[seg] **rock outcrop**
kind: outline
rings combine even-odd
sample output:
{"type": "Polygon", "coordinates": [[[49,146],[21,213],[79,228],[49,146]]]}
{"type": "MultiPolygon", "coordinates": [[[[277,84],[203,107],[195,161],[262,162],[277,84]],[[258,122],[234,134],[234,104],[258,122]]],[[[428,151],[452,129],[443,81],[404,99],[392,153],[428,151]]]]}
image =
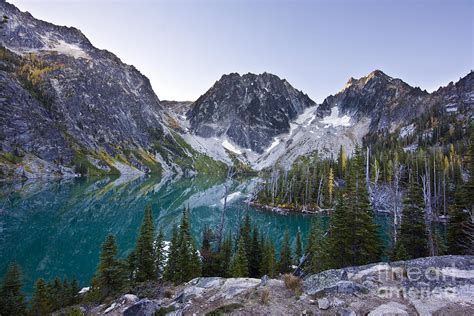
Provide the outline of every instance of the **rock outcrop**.
{"type": "Polygon", "coordinates": [[[166,297],[126,299],[122,297],[111,304],[94,310],[95,313],[102,313],[106,315],[127,315],[128,311],[132,311],[138,315],[152,315],[156,312],[165,313],[172,315],[203,314],[212,312],[218,314],[234,314],[252,315],[256,314],[277,315],[301,314],[320,315],[416,315],[448,314],[465,315],[474,314],[474,256],[441,256],[389,263],[381,263],[328,271],[306,277],[302,284],[302,289],[288,289],[282,280],[269,279],[233,278],[228,279],[212,277],[195,279],[175,288],[164,287],[162,292],[175,293],[166,297]]]}

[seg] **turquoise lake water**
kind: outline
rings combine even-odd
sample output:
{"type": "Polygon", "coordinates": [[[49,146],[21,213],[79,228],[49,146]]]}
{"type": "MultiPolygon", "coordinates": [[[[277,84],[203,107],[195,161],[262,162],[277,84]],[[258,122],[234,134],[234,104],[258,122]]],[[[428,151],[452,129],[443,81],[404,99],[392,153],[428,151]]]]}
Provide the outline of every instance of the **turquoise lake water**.
{"type": "MultiPolygon", "coordinates": [[[[201,241],[203,227],[218,228],[225,189],[223,180],[207,177],[192,178],[172,181],[161,181],[155,178],[126,179],[122,178],[86,178],[56,181],[30,181],[22,184],[0,183],[0,273],[3,275],[9,263],[14,261],[21,265],[24,276],[25,292],[30,294],[35,280],[40,277],[50,280],[57,276],[71,278],[76,276],[81,286],[87,286],[96,268],[101,244],[109,232],[116,235],[119,247],[119,256],[123,258],[133,249],[143,215],[145,205],[152,204],[156,228],[162,226],[168,239],[174,222],[179,223],[183,206],[189,206],[192,231],[197,243],[201,241]]],[[[245,200],[256,179],[246,179],[232,183],[225,220],[225,231],[235,235],[246,211],[263,233],[271,236],[278,248],[283,238],[284,229],[288,228],[294,244],[298,228],[306,236],[311,224],[311,215],[290,214],[286,215],[257,210],[248,206],[245,200]]],[[[378,221],[383,230],[387,230],[389,220],[384,216],[378,216],[378,221]]],[[[323,225],[327,225],[327,218],[323,218],[323,225]]]]}

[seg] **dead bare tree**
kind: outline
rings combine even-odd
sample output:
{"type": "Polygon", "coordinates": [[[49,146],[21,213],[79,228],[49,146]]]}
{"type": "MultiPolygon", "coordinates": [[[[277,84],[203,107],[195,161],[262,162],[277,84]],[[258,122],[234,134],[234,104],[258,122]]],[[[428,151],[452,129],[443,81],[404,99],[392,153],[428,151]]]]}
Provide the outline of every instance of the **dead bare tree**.
{"type": "Polygon", "coordinates": [[[427,158],[425,155],[425,173],[421,176],[422,184],[423,195],[425,207],[424,211],[425,211],[424,217],[425,219],[425,224],[428,237],[428,248],[430,256],[435,256],[436,254],[432,229],[433,215],[432,209],[431,188],[431,182],[430,171],[428,165],[427,158]]]}
{"type": "Polygon", "coordinates": [[[224,226],[226,209],[227,209],[227,196],[228,198],[230,188],[233,182],[233,177],[235,176],[236,172],[235,168],[231,165],[228,169],[227,174],[226,181],[225,179],[224,186],[225,191],[224,194],[224,200],[223,207],[221,211],[221,215],[219,227],[217,236],[218,246],[219,247],[220,247],[222,240],[224,226]]]}

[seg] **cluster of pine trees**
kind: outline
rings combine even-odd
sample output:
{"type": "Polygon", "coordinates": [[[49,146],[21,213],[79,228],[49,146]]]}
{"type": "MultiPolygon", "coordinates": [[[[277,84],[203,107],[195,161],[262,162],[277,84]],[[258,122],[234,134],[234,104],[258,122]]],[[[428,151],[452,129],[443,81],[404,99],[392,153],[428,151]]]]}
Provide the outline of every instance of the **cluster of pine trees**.
{"type": "Polygon", "coordinates": [[[70,284],[66,277],[62,281],[57,277],[52,282],[47,282],[41,278],[36,281],[35,288],[35,292],[28,308],[27,300],[21,290],[23,285],[22,278],[22,274],[20,268],[17,264],[12,263],[8,268],[3,280],[0,291],[0,315],[48,315],[52,312],[61,308],[72,305],[78,302],[79,285],[75,277],[70,284]]]}
{"type": "MultiPolygon", "coordinates": [[[[465,134],[462,138],[454,129],[445,133],[440,126],[437,130],[437,140],[443,140],[442,145],[432,146],[432,139],[426,139],[416,148],[402,148],[403,142],[390,143],[390,148],[384,147],[382,142],[365,151],[358,147],[350,158],[341,147],[337,160],[329,159],[320,159],[317,155],[302,159],[288,171],[275,168],[266,179],[256,199],[257,205],[261,204],[298,210],[318,210],[325,209],[332,213],[330,229],[322,234],[326,235],[324,242],[327,252],[336,253],[340,251],[341,260],[336,260],[340,266],[356,264],[367,262],[367,258],[380,259],[380,241],[373,218],[374,209],[390,213],[392,220],[392,243],[385,253],[395,259],[404,259],[443,254],[474,254],[474,227],[473,223],[474,193],[474,127],[471,127],[468,142],[465,134]],[[372,249],[364,249],[365,240],[373,240],[372,249]],[[361,244],[357,245],[354,237],[358,238],[361,244]],[[360,258],[361,251],[364,258],[360,258]]],[[[326,258],[329,267],[334,267],[330,260],[326,258]]]]}
{"type": "Polygon", "coordinates": [[[252,225],[250,216],[246,215],[244,218],[237,235],[233,238],[229,235],[224,238],[221,243],[217,232],[214,232],[208,228],[203,231],[202,246],[200,251],[202,260],[202,276],[241,277],[251,277],[258,278],[265,275],[273,277],[281,273],[287,273],[292,271],[292,266],[299,263],[299,260],[302,256],[302,245],[300,232],[297,233],[295,251],[293,251],[288,230],[285,231],[279,255],[277,256],[274,241],[260,231],[256,225],[252,225]]]}

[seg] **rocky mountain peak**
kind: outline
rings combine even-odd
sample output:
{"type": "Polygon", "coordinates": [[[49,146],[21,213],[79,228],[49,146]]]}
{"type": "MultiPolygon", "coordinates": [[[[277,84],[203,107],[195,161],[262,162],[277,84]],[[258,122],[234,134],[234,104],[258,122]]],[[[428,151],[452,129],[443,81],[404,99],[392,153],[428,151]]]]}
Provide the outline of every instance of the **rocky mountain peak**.
{"type": "Polygon", "coordinates": [[[307,95],[292,87],[287,81],[269,73],[257,74],[249,73],[242,75],[232,73],[223,76],[203,95],[192,105],[190,110],[187,114],[190,124],[191,131],[199,136],[207,138],[212,137],[223,137],[227,138],[236,145],[260,153],[271,144],[273,137],[289,131],[290,126],[289,122],[308,107],[315,104],[307,95]]]}

